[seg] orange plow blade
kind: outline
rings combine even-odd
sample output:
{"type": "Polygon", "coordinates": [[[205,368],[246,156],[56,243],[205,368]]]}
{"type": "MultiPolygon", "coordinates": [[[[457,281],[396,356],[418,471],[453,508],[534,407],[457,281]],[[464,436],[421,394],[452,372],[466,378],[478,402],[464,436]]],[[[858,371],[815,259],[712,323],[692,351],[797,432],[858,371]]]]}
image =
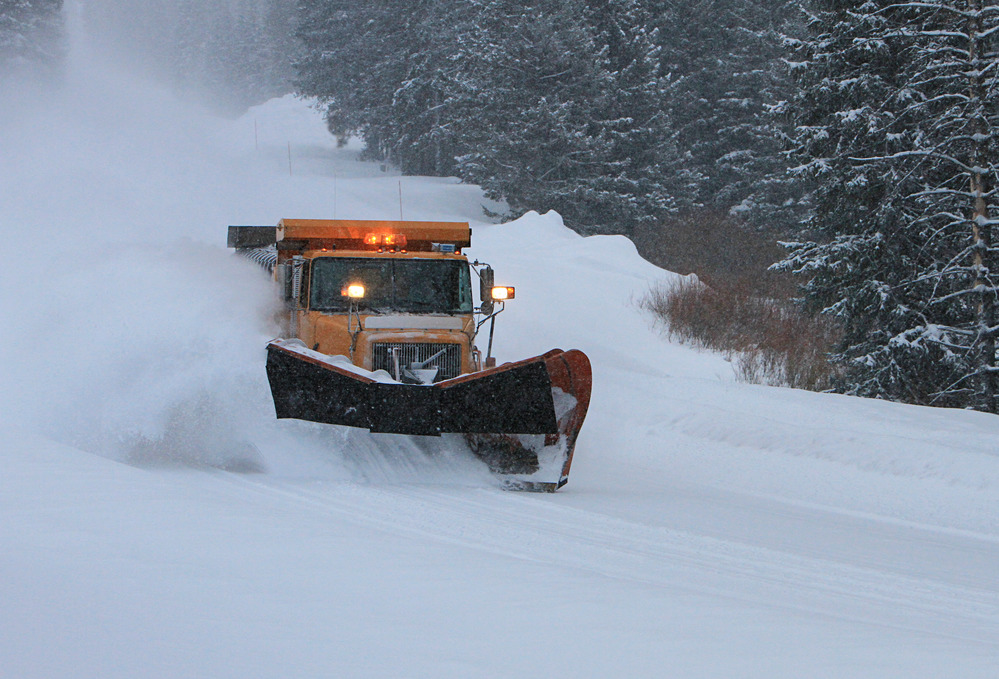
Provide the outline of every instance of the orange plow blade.
{"type": "Polygon", "coordinates": [[[494,472],[501,475],[507,489],[540,492],[553,492],[567,483],[577,439],[587,412],[592,384],[592,375],[589,360],[583,352],[576,350],[553,350],[536,359],[544,362],[552,395],[552,406],[556,421],[556,431],[543,435],[503,434],[466,434],[466,439],[472,451],[487,463],[494,472]]]}

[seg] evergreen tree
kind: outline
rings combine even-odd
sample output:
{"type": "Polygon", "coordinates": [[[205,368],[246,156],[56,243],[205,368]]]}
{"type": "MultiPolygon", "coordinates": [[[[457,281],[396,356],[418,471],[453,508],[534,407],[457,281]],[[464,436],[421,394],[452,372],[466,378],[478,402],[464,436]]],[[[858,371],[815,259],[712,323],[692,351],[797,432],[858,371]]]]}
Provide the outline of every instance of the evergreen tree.
{"type": "Polygon", "coordinates": [[[393,23],[392,30],[396,40],[379,68],[379,73],[387,72],[393,88],[382,117],[372,117],[367,121],[368,140],[379,140],[384,154],[408,174],[447,176],[458,173],[456,157],[463,147],[465,131],[471,119],[473,95],[469,88],[471,81],[467,67],[459,56],[462,36],[467,35],[474,20],[474,6],[465,2],[451,3],[427,2],[406,4],[412,9],[405,22],[393,23]],[[397,51],[400,44],[407,46],[404,52],[397,51]]]}
{"type": "Polygon", "coordinates": [[[375,0],[361,6],[336,0],[302,5],[301,35],[306,49],[299,63],[299,92],[319,99],[335,134],[362,134],[370,155],[391,160],[407,173],[450,174],[481,184],[489,196],[507,201],[514,215],[529,209],[557,209],[574,229],[625,232],[635,223],[668,212],[678,173],[662,106],[663,80],[658,74],[657,51],[637,1],[549,0],[525,3],[506,0],[469,0],[452,3],[375,0]]]}
{"type": "Polygon", "coordinates": [[[330,130],[341,138],[357,134],[365,140],[368,157],[390,160],[408,174],[448,175],[457,173],[456,156],[474,94],[468,88],[480,85],[460,58],[462,37],[470,32],[476,5],[468,2],[442,3],[425,0],[373,0],[364,4],[331,0],[302,5],[299,34],[305,47],[298,63],[298,92],[316,98],[323,107],[330,130]]]}
{"type": "Polygon", "coordinates": [[[999,10],[994,3],[972,0],[897,2],[869,0],[860,4],[822,0],[811,15],[811,38],[801,43],[796,63],[803,92],[792,104],[797,126],[799,173],[815,181],[815,213],[810,225],[823,238],[797,244],[783,266],[809,274],[804,298],[812,307],[840,318],[846,331],[837,357],[845,369],[842,389],[858,394],[929,404],[980,408],[995,413],[995,249],[991,244],[991,226],[996,222],[996,127],[999,123],[996,37],[999,10]]]}
{"type": "Polygon", "coordinates": [[[0,0],[0,68],[16,64],[35,64],[52,65],[60,59],[63,53],[61,11],[63,0],[0,0]]]}
{"type": "Polygon", "coordinates": [[[189,95],[230,113],[239,113],[248,106],[292,92],[293,61],[297,54],[298,42],[295,35],[297,8],[290,0],[88,0],[83,4],[84,18],[91,31],[104,37],[98,46],[112,59],[127,55],[133,68],[138,67],[189,95]]]}
{"type": "Polygon", "coordinates": [[[363,4],[345,0],[325,0],[300,4],[299,34],[304,50],[296,65],[298,73],[296,84],[298,93],[316,98],[325,111],[325,115],[330,131],[342,138],[356,133],[364,137],[372,153],[386,158],[401,150],[393,142],[391,109],[395,94],[405,80],[411,45],[407,29],[427,4],[424,0],[411,3],[400,0],[372,0],[363,4]]]}
{"type": "Polygon", "coordinates": [[[490,0],[483,2],[471,35],[467,36],[460,59],[475,74],[475,119],[467,125],[464,140],[468,152],[460,158],[461,176],[481,185],[489,197],[506,200],[515,216],[527,210],[557,210],[571,227],[587,232],[601,225],[600,205],[607,197],[607,178],[624,172],[626,160],[613,158],[613,124],[603,103],[614,81],[604,51],[583,18],[585,8],[581,2],[514,2],[510,0],[490,0]]]}
{"type": "Polygon", "coordinates": [[[781,117],[772,115],[772,107],[789,98],[793,91],[792,82],[781,62],[784,52],[781,30],[795,17],[787,10],[792,3],[781,0],[649,0],[657,10],[663,68],[673,79],[665,101],[690,178],[680,198],[685,209],[706,208],[715,212],[737,212],[760,228],[786,230],[796,219],[794,186],[780,180],[787,166],[782,152],[786,135],[781,117]]]}
{"type": "Polygon", "coordinates": [[[235,111],[291,91],[292,63],[297,50],[297,40],[294,36],[294,15],[281,0],[242,0],[232,3],[211,3],[204,0],[177,0],[174,12],[174,39],[169,47],[172,80],[182,89],[194,92],[198,96],[209,95],[215,105],[235,111]]]}
{"type": "Polygon", "coordinates": [[[604,174],[600,182],[604,195],[594,214],[596,224],[630,235],[639,224],[656,222],[676,209],[676,197],[684,195],[695,178],[678,153],[673,123],[666,106],[670,80],[662,71],[658,31],[650,11],[642,0],[587,0],[586,20],[595,34],[595,41],[611,75],[610,86],[601,94],[600,115],[608,121],[604,133],[609,136],[611,144],[606,162],[613,170],[604,174]]]}
{"type": "Polygon", "coordinates": [[[922,338],[967,364],[959,382],[938,385],[941,398],[960,399],[962,405],[999,413],[999,385],[996,360],[996,298],[999,269],[999,249],[993,243],[993,227],[999,220],[999,3],[988,0],[939,0],[900,5],[898,10],[904,21],[892,33],[914,41],[918,47],[911,62],[908,88],[917,94],[903,117],[915,131],[913,147],[888,160],[914,163],[923,181],[920,189],[908,197],[924,242],[939,254],[931,273],[937,282],[928,301],[932,309],[941,309],[933,319],[937,327],[922,329],[922,338]]]}

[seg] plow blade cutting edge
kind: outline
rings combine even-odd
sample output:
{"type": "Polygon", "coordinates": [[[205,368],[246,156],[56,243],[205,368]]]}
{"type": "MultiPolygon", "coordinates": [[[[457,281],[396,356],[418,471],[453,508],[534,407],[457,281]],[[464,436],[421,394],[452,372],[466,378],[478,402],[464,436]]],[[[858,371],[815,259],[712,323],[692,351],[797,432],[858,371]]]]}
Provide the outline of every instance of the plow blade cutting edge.
{"type": "Polygon", "coordinates": [[[543,355],[428,385],[401,384],[391,380],[377,381],[377,375],[356,369],[344,357],[331,357],[312,351],[297,341],[275,340],[268,344],[267,370],[277,417],[365,428],[373,432],[437,436],[443,433],[463,433],[472,451],[504,478],[507,486],[515,489],[553,491],[566,483],[575,443],[588,406],[592,380],[589,359],[579,350],[552,350],[543,355]]]}

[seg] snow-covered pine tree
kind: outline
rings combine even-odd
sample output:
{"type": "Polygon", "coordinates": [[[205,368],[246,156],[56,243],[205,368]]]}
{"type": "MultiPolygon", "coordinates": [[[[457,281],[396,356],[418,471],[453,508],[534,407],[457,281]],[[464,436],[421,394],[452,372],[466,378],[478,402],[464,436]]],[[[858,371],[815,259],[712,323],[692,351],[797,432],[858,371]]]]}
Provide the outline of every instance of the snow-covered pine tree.
{"type": "Polygon", "coordinates": [[[610,139],[605,172],[594,183],[591,229],[629,234],[640,224],[655,222],[676,209],[675,196],[683,194],[691,178],[678,153],[666,105],[669,78],[662,73],[658,31],[652,16],[642,0],[587,0],[585,17],[594,34],[595,45],[603,49],[595,56],[603,60],[611,75],[609,86],[601,95],[599,117],[606,122],[601,133],[610,139]]]}
{"type": "Polygon", "coordinates": [[[958,398],[963,405],[999,414],[999,379],[996,361],[996,297],[999,280],[999,248],[993,242],[993,227],[999,223],[999,2],[993,0],[927,0],[897,4],[895,9],[901,22],[893,33],[916,44],[909,70],[909,87],[918,94],[903,115],[916,134],[913,147],[900,154],[903,160],[917,162],[915,173],[922,178],[922,188],[910,195],[917,226],[924,235],[925,247],[938,252],[933,273],[937,280],[928,302],[934,326],[923,331],[923,340],[961,358],[967,366],[959,382],[938,385],[940,398],[958,398]]]}
{"type": "Polygon", "coordinates": [[[293,91],[294,70],[293,64],[300,54],[300,45],[296,34],[298,17],[296,4],[287,0],[257,0],[256,18],[261,27],[264,42],[256,47],[260,61],[259,74],[263,84],[259,85],[262,94],[261,99],[285,95],[293,91]]]}
{"type": "Polygon", "coordinates": [[[295,5],[287,0],[87,0],[82,6],[84,22],[92,33],[103,38],[93,46],[115,60],[127,55],[129,67],[141,70],[208,104],[237,115],[249,106],[292,91],[292,61],[298,47],[295,31],[297,17],[295,5]]]}
{"type": "Polygon", "coordinates": [[[299,9],[299,35],[305,48],[296,65],[298,72],[297,85],[299,93],[316,98],[324,109],[329,130],[342,139],[355,134],[363,137],[369,157],[390,160],[408,173],[435,174],[453,167],[453,159],[444,152],[440,137],[431,138],[440,128],[433,123],[443,115],[442,109],[432,109],[443,100],[440,92],[442,56],[453,48],[439,37],[448,28],[445,5],[429,0],[372,0],[362,3],[339,0],[325,0],[320,2],[302,3],[299,9]]]}
{"type": "Polygon", "coordinates": [[[34,64],[51,65],[58,61],[64,52],[61,15],[63,0],[0,0],[0,68],[10,67],[16,64],[34,64]]]}
{"type": "MultiPolygon", "coordinates": [[[[885,37],[888,20],[883,11],[891,2],[864,2],[859,8],[850,2],[826,0],[812,8],[808,25],[810,35],[799,43],[792,60],[801,85],[790,106],[797,127],[795,156],[801,163],[794,173],[815,186],[815,212],[808,226],[820,236],[816,241],[798,243],[783,265],[808,275],[804,298],[811,309],[835,316],[843,325],[845,336],[835,357],[844,370],[841,390],[862,395],[928,404],[940,380],[931,372],[946,365],[940,350],[907,341],[912,329],[923,325],[926,290],[914,290],[911,284],[934,259],[920,250],[918,234],[907,228],[912,219],[899,198],[918,189],[918,180],[900,163],[855,160],[909,149],[912,144],[898,123],[899,93],[905,91],[906,79],[904,69],[912,49],[912,40],[885,37]]],[[[961,370],[951,367],[946,373],[953,379],[961,370]]]]}
{"type": "Polygon", "coordinates": [[[217,36],[228,21],[228,15],[223,22],[216,8],[201,0],[176,0],[176,13],[165,8],[159,10],[166,13],[162,20],[172,28],[172,44],[164,46],[170,51],[164,64],[173,85],[182,92],[195,94],[204,90],[217,92],[222,88],[216,64],[217,36]]]}
{"type": "Polygon", "coordinates": [[[297,49],[297,40],[294,35],[294,15],[278,0],[240,0],[232,2],[207,2],[203,0],[175,0],[167,15],[173,26],[172,39],[167,46],[170,77],[176,85],[217,106],[235,112],[243,110],[248,106],[288,93],[292,88],[292,59],[297,49]]]}
{"type": "Polygon", "coordinates": [[[796,64],[803,92],[791,105],[797,122],[799,173],[816,181],[815,212],[811,225],[822,238],[797,244],[783,266],[807,274],[806,302],[844,322],[845,336],[837,357],[844,369],[843,391],[917,403],[976,408],[996,413],[994,297],[995,250],[990,241],[996,214],[996,127],[999,122],[995,40],[999,15],[995,3],[982,0],[936,0],[915,2],[815,0],[810,17],[811,38],[800,43],[796,64]]]}
{"type": "Polygon", "coordinates": [[[514,216],[529,210],[557,210],[571,227],[585,231],[597,227],[601,221],[594,213],[594,204],[599,201],[601,177],[623,172],[624,162],[610,162],[612,143],[600,104],[614,82],[605,54],[584,18],[585,4],[580,0],[537,0],[519,3],[512,0],[482,0],[471,34],[463,41],[461,59],[474,78],[475,118],[466,125],[465,143],[467,152],[459,158],[461,177],[481,185],[489,197],[506,200],[514,216]]]}
{"type": "Polygon", "coordinates": [[[292,88],[293,71],[291,65],[297,54],[297,43],[294,7],[281,0],[242,0],[227,13],[220,12],[219,16],[223,21],[222,32],[214,37],[212,70],[220,75],[229,100],[237,107],[241,108],[289,93],[292,88]]]}
{"type": "Polygon", "coordinates": [[[638,4],[630,2],[585,2],[581,0],[549,0],[523,3],[506,0],[482,0],[478,5],[471,31],[459,44],[464,86],[472,101],[462,140],[467,150],[459,159],[462,178],[480,184],[490,197],[506,200],[514,216],[526,210],[557,210],[571,227],[585,233],[602,232],[626,233],[642,219],[652,219],[672,209],[670,185],[676,181],[672,170],[668,131],[661,109],[662,80],[655,60],[656,48],[640,18],[638,4]]]}
{"type": "Polygon", "coordinates": [[[482,185],[491,197],[506,199],[514,214],[530,209],[556,209],[578,230],[624,232],[641,219],[650,219],[669,210],[677,173],[662,110],[662,84],[655,46],[638,2],[631,0],[542,0],[526,3],[503,0],[467,0],[460,2],[376,0],[363,4],[329,0],[301,5],[301,34],[307,50],[299,65],[299,91],[319,99],[335,134],[361,133],[371,156],[389,159],[407,173],[454,174],[482,185]]]}
{"type": "Polygon", "coordinates": [[[791,18],[786,0],[645,0],[648,5],[657,9],[663,70],[673,75],[666,103],[680,149],[687,155],[685,165],[692,178],[681,198],[684,209],[704,207],[717,212],[736,211],[759,228],[785,230],[794,220],[793,200],[787,183],[774,180],[787,168],[782,146],[786,135],[780,118],[770,115],[769,106],[791,97],[791,81],[782,65],[783,47],[779,29],[791,18]]]}
{"type": "Polygon", "coordinates": [[[395,26],[394,50],[388,52],[383,68],[390,73],[394,88],[385,117],[368,121],[368,136],[380,139],[390,158],[407,174],[446,176],[457,174],[456,156],[462,152],[465,129],[473,112],[474,94],[470,88],[474,81],[459,56],[459,46],[474,20],[475,4],[467,2],[406,3],[412,10],[405,23],[395,26]],[[403,52],[397,48],[400,44],[407,46],[403,52]]]}
{"type": "Polygon", "coordinates": [[[345,0],[322,0],[300,4],[298,34],[303,44],[302,56],[296,64],[298,75],[296,82],[298,93],[316,98],[324,109],[328,126],[333,133],[342,138],[356,134],[364,137],[369,153],[374,157],[390,159],[405,166],[407,153],[398,144],[399,130],[392,109],[396,94],[411,74],[413,27],[431,3],[426,0],[371,0],[362,4],[345,0]]]}
{"type": "Polygon", "coordinates": [[[302,44],[302,51],[294,65],[296,70],[295,87],[298,94],[316,98],[322,108],[330,131],[342,139],[361,130],[365,119],[365,106],[361,105],[364,96],[370,92],[366,78],[369,73],[363,67],[362,47],[368,42],[364,40],[371,4],[366,3],[362,5],[345,0],[324,0],[299,3],[297,30],[297,36],[302,44]]]}

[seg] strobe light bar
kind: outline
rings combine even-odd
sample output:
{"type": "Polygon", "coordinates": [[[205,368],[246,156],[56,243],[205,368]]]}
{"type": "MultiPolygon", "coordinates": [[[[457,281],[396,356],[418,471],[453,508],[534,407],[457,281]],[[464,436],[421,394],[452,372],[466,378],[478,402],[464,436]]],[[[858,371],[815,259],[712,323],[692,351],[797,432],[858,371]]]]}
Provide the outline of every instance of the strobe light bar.
{"type": "Polygon", "coordinates": [[[325,250],[329,251],[362,250],[388,252],[424,252],[435,251],[447,254],[459,254],[471,244],[471,230],[467,222],[429,222],[405,221],[348,220],[282,219],[276,228],[259,234],[249,231],[244,227],[234,235],[241,238],[240,242],[255,238],[259,240],[269,238],[277,245],[279,264],[288,259],[309,250],[325,250]]]}
{"type": "Polygon", "coordinates": [[[373,249],[405,252],[407,244],[407,235],[400,233],[391,233],[387,234],[377,233],[367,233],[364,238],[365,245],[373,249]]]}

